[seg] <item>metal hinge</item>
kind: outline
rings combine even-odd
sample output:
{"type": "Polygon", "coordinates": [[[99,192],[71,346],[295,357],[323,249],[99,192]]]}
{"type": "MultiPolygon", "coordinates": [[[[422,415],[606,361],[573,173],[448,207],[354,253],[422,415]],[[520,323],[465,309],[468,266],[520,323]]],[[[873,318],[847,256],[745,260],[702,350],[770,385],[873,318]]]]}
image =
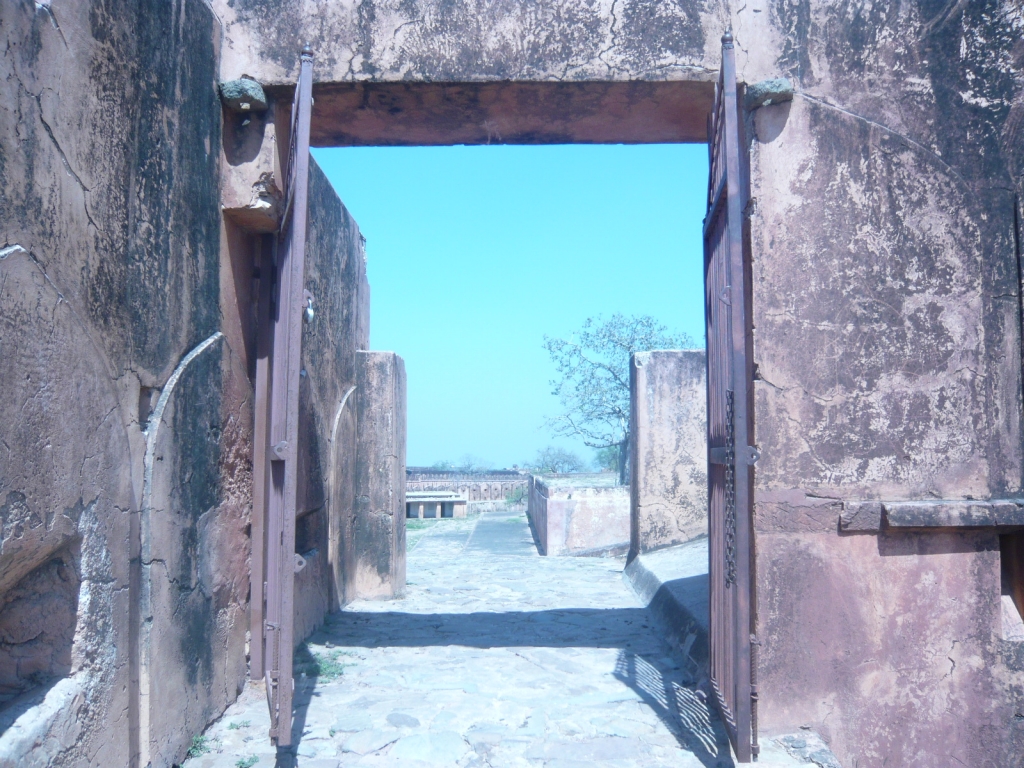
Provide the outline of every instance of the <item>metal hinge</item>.
{"type": "Polygon", "coordinates": [[[709,452],[710,463],[725,465],[744,464],[753,465],[758,461],[761,456],[760,450],[753,446],[741,446],[736,449],[735,456],[733,456],[728,447],[719,447],[711,448],[709,452]]]}

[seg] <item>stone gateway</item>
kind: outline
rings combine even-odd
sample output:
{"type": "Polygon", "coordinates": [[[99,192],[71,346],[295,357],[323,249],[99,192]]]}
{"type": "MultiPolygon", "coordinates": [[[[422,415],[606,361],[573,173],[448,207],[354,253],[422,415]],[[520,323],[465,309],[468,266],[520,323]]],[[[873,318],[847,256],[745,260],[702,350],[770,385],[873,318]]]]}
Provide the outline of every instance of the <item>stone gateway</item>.
{"type": "Polygon", "coordinates": [[[193,741],[265,669],[261,637],[287,623],[295,643],[363,589],[392,595],[404,580],[404,365],[396,354],[369,355],[369,289],[359,228],[312,160],[298,207],[294,171],[306,161],[291,110],[304,44],[313,51],[308,138],[312,146],[602,142],[706,142],[726,31],[734,38],[742,205],[737,209],[749,375],[750,497],[750,548],[751,696],[761,739],[805,726],[820,734],[843,765],[1018,766],[1024,751],[1024,648],[1017,622],[1023,609],[1024,445],[1022,250],[1024,239],[1024,13],[1018,0],[895,3],[812,0],[517,1],[365,0],[308,4],[272,0],[9,0],[0,5],[0,212],[0,764],[26,766],[161,766],[182,762],[193,741]],[[266,498],[287,465],[288,552],[266,565],[295,585],[288,615],[263,615],[266,498]],[[282,298],[282,235],[301,212],[306,260],[282,298]],[[276,349],[266,331],[281,305],[310,318],[290,325],[299,342],[276,349]],[[288,424],[275,422],[273,370],[288,350],[288,424]],[[286,426],[298,444],[268,437],[286,426]]]}

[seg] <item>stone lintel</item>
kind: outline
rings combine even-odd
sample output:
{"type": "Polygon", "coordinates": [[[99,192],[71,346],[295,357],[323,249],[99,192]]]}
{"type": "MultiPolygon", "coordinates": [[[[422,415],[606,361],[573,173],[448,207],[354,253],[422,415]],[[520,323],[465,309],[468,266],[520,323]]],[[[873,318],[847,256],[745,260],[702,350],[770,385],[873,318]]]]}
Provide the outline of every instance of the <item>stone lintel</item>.
{"type": "MultiPolygon", "coordinates": [[[[707,119],[713,100],[713,79],[663,82],[551,82],[323,83],[314,88],[315,107],[311,129],[312,146],[506,144],[706,142],[707,119]]],[[[288,103],[292,97],[291,86],[267,89],[280,102],[288,103]]]]}

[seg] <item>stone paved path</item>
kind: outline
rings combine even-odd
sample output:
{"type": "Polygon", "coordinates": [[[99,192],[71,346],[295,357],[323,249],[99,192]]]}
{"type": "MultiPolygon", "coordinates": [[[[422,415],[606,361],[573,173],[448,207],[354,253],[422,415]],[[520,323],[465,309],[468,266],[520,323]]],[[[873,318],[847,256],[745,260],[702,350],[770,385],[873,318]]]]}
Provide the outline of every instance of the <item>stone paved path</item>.
{"type": "MultiPolygon", "coordinates": [[[[302,768],[335,768],[339,766],[545,766],[555,768],[586,766],[732,766],[724,734],[662,641],[647,612],[620,577],[625,562],[611,558],[545,558],[538,555],[522,512],[498,512],[467,520],[441,520],[410,531],[407,596],[396,601],[353,603],[337,614],[299,651],[296,686],[295,755],[274,756],[266,738],[267,718],[264,692],[252,685],[196,745],[211,750],[184,763],[189,768],[218,768],[298,764],[302,768]]],[[[777,765],[766,753],[760,765],[777,765]]]]}

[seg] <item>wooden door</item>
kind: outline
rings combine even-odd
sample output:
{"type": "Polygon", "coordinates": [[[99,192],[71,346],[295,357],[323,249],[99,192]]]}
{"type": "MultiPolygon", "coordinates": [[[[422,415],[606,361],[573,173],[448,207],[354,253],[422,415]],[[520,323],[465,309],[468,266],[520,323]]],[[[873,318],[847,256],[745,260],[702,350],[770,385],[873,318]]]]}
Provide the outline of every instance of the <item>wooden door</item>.
{"type": "Polygon", "coordinates": [[[738,101],[732,33],[723,36],[722,65],[708,132],[710,159],[707,213],[704,224],[705,282],[707,337],[707,359],[709,476],[710,676],[714,696],[739,762],[750,762],[757,754],[756,715],[756,690],[751,654],[755,647],[752,576],[752,510],[753,466],[759,456],[753,444],[752,373],[752,334],[750,320],[750,274],[743,219],[747,199],[745,150],[738,101]]]}
{"type": "Polygon", "coordinates": [[[303,282],[308,209],[309,147],[312,75],[312,53],[305,48],[301,55],[300,74],[292,103],[286,171],[285,210],[274,246],[261,254],[258,340],[255,402],[251,590],[251,626],[250,677],[265,679],[271,724],[269,735],[276,746],[288,746],[292,742],[294,575],[299,562],[295,553],[295,527],[297,498],[298,410],[301,358],[302,317],[305,307],[303,282]]]}

